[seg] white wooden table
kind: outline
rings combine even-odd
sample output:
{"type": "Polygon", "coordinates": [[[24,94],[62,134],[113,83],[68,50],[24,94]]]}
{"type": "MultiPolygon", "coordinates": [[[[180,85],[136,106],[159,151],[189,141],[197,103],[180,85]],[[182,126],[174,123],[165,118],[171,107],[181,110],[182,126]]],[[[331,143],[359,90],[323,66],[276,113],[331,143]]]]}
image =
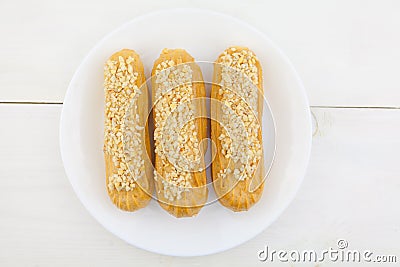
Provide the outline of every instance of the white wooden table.
{"type": "Polygon", "coordinates": [[[368,249],[378,254],[395,254],[400,259],[400,11],[400,0],[368,0],[242,1],[238,0],[222,1],[208,0],[188,2],[183,0],[165,1],[88,1],[72,0],[61,3],[49,0],[27,1],[1,0],[0,5],[0,253],[0,266],[53,266],[57,265],[86,266],[114,265],[119,266],[183,266],[196,265],[259,266],[267,264],[258,261],[257,252],[267,245],[276,249],[321,250],[334,245],[339,238],[347,239],[351,249],[368,249]],[[60,156],[58,141],[59,120],[64,95],[71,77],[85,55],[100,38],[119,25],[143,13],[167,7],[199,7],[227,13],[249,22],[267,34],[285,51],[296,67],[305,85],[317,124],[309,167],[305,180],[294,201],[278,220],[258,237],[232,250],[211,256],[192,258],[178,258],[158,255],[131,247],[102,228],[89,214],[77,199],[65,174],[60,156]]]}

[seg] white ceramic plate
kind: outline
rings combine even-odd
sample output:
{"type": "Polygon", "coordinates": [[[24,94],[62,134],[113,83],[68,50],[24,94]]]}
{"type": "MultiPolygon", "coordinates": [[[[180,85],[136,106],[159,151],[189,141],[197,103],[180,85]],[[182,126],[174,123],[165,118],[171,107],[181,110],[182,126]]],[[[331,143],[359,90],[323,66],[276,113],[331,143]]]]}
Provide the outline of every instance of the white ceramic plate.
{"type": "MultiPolygon", "coordinates": [[[[175,9],[152,13],[138,18],[120,27],[108,35],[93,48],[77,70],[70,84],[64,102],[60,126],[60,144],[62,157],[67,175],[80,200],[88,210],[105,228],[130,244],[157,253],[180,256],[190,256],[211,254],[232,248],[252,238],[268,227],[283,211],[293,198],[305,174],[311,147],[311,121],[308,101],[303,87],[292,65],[286,57],[265,35],[248,25],[231,17],[209,11],[189,9],[175,9]],[[233,213],[216,202],[203,208],[198,216],[191,218],[176,219],[160,208],[154,199],[146,208],[133,213],[123,212],[114,207],[107,195],[102,147],[103,143],[103,64],[111,54],[123,48],[131,48],[139,53],[144,63],[147,77],[155,60],[163,48],[184,48],[199,61],[214,61],[221,52],[231,45],[247,46],[255,52],[263,65],[266,98],[275,117],[276,135],[276,151],[275,160],[266,182],[262,198],[249,212],[233,213]]],[[[263,116],[264,151],[269,151],[275,143],[269,141],[266,129],[271,122],[268,116],[263,116]]]]}

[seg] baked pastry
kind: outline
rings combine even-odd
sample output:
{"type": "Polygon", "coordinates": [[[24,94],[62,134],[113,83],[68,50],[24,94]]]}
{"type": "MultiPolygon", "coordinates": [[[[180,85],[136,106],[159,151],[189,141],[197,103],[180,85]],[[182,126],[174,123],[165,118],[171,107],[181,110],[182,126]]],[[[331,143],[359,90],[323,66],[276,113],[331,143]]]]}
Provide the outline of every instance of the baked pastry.
{"type": "Polygon", "coordinates": [[[264,174],[261,127],[263,102],[263,82],[262,69],[259,61],[253,52],[245,47],[234,46],[227,49],[219,56],[214,67],[213,84],[211,91],[211,137],[214,143],[212,169],[213,186],[220,203],[224,206],[234,211],[246,211],[258,201],[262,194],[264,183],[264,174]]]}
{"type": "Polygon", "coordinates": [[[175,217],[189,217],[197,214],[205,203],[208,195],[204,161],[204,154],[208,143],[202,142],[206,137],[206,124],[205,89],[201,71],[198,65],[194,63],[194,58],[183,49],[164,49],[154,64],[152,72],[152,90],[154,125],[155,169],[154,175],[157,198],[160,206],[175,217]]]}
{"type": "Polygon", "coordinates": [[[107,193],[114,204],[120,209],[126,211],[134,211],[144,207],[149,203],[153,189],[149,136],[147,123],[148,113],[148,94],[144,72],[144,68],[139,56],[136,52],[132,50],[124,49],[112,55],[105,64],[104,71],[105,111],[104,146],[104,155],[106,171],[106,175],[107,193]]]}

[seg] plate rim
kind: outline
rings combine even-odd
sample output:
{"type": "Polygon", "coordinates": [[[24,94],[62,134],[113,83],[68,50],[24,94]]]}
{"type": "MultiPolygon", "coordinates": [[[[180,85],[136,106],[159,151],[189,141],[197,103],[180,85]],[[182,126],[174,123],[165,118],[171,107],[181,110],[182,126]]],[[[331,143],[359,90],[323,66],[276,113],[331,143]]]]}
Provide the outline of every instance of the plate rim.
{"type": "MultiPolygon", "coordinates": [[[[75,71],[69,83],[64,97],[62,109],[60,117],[59,132],[59,145],[61,157],[66,175],[76,195],[85,208],[94,219],[98,223],[104,228],[115,236],[132,246],[154,253],[163,255],[185,257],[210,255],[223,252],[243,244],[259,235],[263,232],[273,223],[279,218],[296,196],[305,178],[309,163],[311,154],[312,142],[312,122],[311,111],[306,91],[301,79],[293,64],[282,50],[264,33],[259,30],[254,26],[244,21],[225,13],[203,8],[163,8],[137,16],[123,23],[102,37],[89,51],[81,61],[78,67],[75,71]],[[298,85],[307,111],[307,118],[308,123],[307,127],[309,134],[307,141],[307,151],[305,157],[305,163],[298,175],[297,182],[292,194],[286,198],[279,212],[275,212],[271,217],[271,223],[267,225],[254,235],[250,235],[247,239],[237,244],[230,244],[212,252],[186,254],[172,253],[165,253],[156,249],[143,246],[139,244],[134,244],[118,234],[112,229],[104,225],[94,214],[86,201],[81,195],[82,193],[70,177],[71,172],[66,165],[69,165],[64,146],[65,139],[64,134],[66,108],[65,104],[70,101],[72,88],[70,89],[75,82],[79,73],[87,61],[91,56],[108,38],[128,25],[135,22],[161,13],[178,12],[185,12],[207,13],[210,15],[219,16],[237,22],[257,33],[270,43],[270,44],[287,64],[291,70],[298,85]]],[[[275,141],[275,147],[278,145],[275,141]]],[[[270,108],[273,117],[273,112],[270,108]]],[[[275,163],[273,161],[271,166],[275,163]]]]}

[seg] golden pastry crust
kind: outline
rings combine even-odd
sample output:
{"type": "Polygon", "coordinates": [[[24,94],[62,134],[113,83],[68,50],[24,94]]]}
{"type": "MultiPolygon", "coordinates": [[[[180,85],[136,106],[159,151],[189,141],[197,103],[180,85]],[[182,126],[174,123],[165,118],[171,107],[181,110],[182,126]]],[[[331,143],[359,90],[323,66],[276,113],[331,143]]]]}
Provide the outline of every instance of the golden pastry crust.
{"type": "Polygon", "coordinates": [[[107,192],[112,202],[120,209],[126,211],[134,211],[143,208],[149,203],[154,186],[152,180],[150,143],[148,129],[148,94],[142,61],[139,56],[134,50],[124,49],[113,54],[105,64],[104,75],[105,80],[104,84],[106,104],[105,111],[105,128],[104,155],[106,171],[106,178],[107,192]],[[127,146],[132,146],[136,145],[134,152],[126,150],[127,146]],[[131,139],[126,138],[127,131],[134,136],[131,139]],[[126,118],[126,113],[128,110],[131,112],[126,118]],[[133,102],[134,108],[128,108],[133,102]]]}
{"type": "Polygon", "coordinates": [[[245,211],[252,207],[261,197],[263,191],[264,181],[264,175],[261,128],[263,100],[263,84],[262,69],[260,63],[253,53],[246,47],[235,46],[227,49],[217,58],[214,70],[213,81],[211,92],[211,99],[216,101],[211,101],[211,111],[212,117],[217,119],[211,121],[211,137],[215,145],[215,150],[213,146],[213,155],[212,170],[213,186],[219,200],[222,205],[236,212],[241,211],[245,211]],[[253,82],[258,88],[257,98],[255,103],[256,115],[260,127],[255,134],[255,138],[258,139],[258,144],[261,148],[261,159],[258,160],[259,164],[253,173],[253,176],[242,179],[236,179],[233,174],[231,158],[225,156],[222,152],[227,147],[223,147],[221,139],[223,128],[216,120],[220,120],[222,111],[221,105],[216,102],[223,101],[221,92],[222,68],[222,63],[237,70],[237,66],[241,66],[240,71],[244,71],[251,67],[250,75],[253,82]],[[232,62],[230,57],[237,57],[238,60],[232,62]]]}
{"type": "MultiPolygon", "coordinates": [[[[158,129],[163,120],[160,114],[164,112],[168,112],[172,113],[177,111],[173,107],[185,101],[171,102],[170,97],[175,99],[176,93],[180,94],[177,98],[190,98],[188,99],[205,98],[205,89],[201,71],[198,65],[194,63],[194,58],[183,49],[164,49],[154,64],[152,72],[152,83],[153,113],[155,124],[155,131],[154,135],[155,143],[155,168],[158,175],[155,174],[155,182],[157,198],[160,206],[175,217],[190,217],[198,214],[200,210],[206,202],[208,191],[206,185],[206,178],[203,154],[206,151],[207,143],[201,141],[206,138],[207,130],[207,119],[195,117],[194,121],[193,132],[198,138],[194,141],[196,145],[188,149],[196,149],[197,144],[200,152],[202,171],[198,170],[191,173],[178,171],[173,164],[169,164],[168,159],[163,159],[158,152],[160,148],[160,143],[158,140],[158,132],[162,130],[162,126],[158,129]],[[186,92],[176,91],[174,87],[169,95],[163,92],[162,85],[157,81],[166,69],[175,69],[178,75],[189,70],[191,77],[187,76],[189,88],[180,89],[175,88],[186,92]],[[175,177],[173,183],[166,180],[169,175],[175,177]],[[169,101],[162,111],[162,101],[169,101]],[[184,184],[183,187],[177,187],[176,184],[184,184]],[[189,95],[185,90],[192,93],[189,95]],[[184,70],[183,66],[189,68],[184,70]],[[180,178],[186,175],[185,178],[180,178]]],[[[197,101],[193,101],[196,114],[206,116],[206,108],[204,99],[197,101]]]]}

